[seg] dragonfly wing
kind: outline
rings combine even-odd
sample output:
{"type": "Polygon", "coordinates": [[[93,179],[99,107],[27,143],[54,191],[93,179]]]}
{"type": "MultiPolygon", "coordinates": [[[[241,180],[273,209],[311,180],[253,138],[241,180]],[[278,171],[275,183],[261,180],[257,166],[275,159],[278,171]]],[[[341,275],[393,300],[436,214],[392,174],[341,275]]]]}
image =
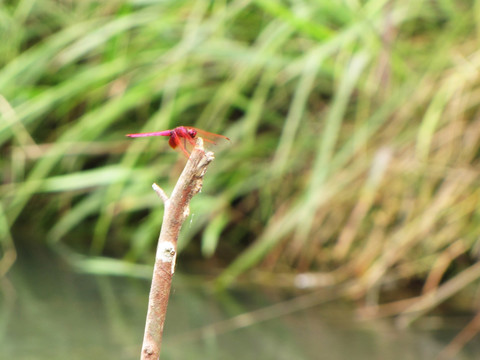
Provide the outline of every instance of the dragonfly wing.
{"type": "Polygon", "coordinates": [[[216,144],[219,140],[231,140],[227,137],[222,135],[209,132],[199,129],[191,127],[186,127],[194,130],[197,132],[197,136],[201,137],[205,140],[210,143],[216,144]]]}

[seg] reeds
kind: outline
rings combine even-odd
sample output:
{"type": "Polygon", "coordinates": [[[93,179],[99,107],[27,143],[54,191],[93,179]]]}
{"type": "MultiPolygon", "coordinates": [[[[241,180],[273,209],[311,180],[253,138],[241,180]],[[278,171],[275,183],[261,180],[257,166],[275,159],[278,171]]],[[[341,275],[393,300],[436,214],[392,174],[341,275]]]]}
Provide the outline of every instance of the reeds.
{"type": "Polygon", "coordinates": [[[109,252],[138,263],[149,259],[162,211],[148,186],[155,181],[168,189],[179,171],[176,162],[185,160],[168,150],[165,139],[133,141],[124,138],[125,133],[161,130],[189,124],[230,137],[233,145],[219,152],[204,185],[205,193],[192,203],[193,222],[187,227],[179,247],[184,249],[193,237],[202,234],[204,255],[211,257],[217,247],[224,249],[224,262],[233,260],[218,281],[225,285],[255,265],[270,271],[330,274],[336,284],[355,279],[354,297],[374,293],[386,283],[404,286],[411,279],[428,279],[428,291],[465,271],[476,261],[480,231],[478,154],[480,145],[478,23],[474,13],[478,5],[467,2],[312,2],[289,4],[271,1],[193,2],[133,2],[60,4],[47,0],[0,7],[6,41],[0,43],[0,136],[2,177],[0,227],[4,235],[30,221],[47,231],[50,244],[66,243],[94,256],[109,252]]]}

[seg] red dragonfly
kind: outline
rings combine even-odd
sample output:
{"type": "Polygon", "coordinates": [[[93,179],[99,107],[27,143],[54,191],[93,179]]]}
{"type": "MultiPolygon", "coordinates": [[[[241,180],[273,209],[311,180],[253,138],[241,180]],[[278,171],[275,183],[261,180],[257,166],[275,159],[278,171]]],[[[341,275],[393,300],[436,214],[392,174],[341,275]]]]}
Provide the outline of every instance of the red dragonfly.
{"type": "Polygon", "coordinates": [[[193,127],[185,126],[180,126],[171,130],[167,130],[156,132],[129,134],[125,135],[133,138],[138,137],[161,136],[166,136],[170,137],[169,142],[170,147],[174,149],[178,148],[183,151],[187,158],[189,158],[190,154],[187,148],[191,148],[195,146],[195,140],[194,140],[197,136],[201,136],[203,140],[209,143],[215,144],[218,139],[230,140],[230,139],[222,135],[207,132],[193,127]]]}

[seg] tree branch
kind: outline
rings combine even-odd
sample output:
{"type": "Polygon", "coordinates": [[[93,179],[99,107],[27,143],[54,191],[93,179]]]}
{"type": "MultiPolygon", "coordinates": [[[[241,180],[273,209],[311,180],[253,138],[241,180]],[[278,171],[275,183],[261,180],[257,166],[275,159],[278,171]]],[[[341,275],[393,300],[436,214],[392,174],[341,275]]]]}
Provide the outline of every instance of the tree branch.
{"type": "Polygon", "coordinates": [[[153,189],[165,203],[165,209],[161,231],[159,237],[150,293],[146,323],[141,356],[141,360],[155,360],[159,359],[164,324],[173,274],[175,268],[177,249],[177,242],[181,226],[189,214],[189,203],[193,196],[201,190],[205,173],[209,164],[214,158],[214,154],[210,152],[205,153],[202,138],[197,138],[196,145],[169,199],[166,194],[158,185],[153,184],[153,189]]]}

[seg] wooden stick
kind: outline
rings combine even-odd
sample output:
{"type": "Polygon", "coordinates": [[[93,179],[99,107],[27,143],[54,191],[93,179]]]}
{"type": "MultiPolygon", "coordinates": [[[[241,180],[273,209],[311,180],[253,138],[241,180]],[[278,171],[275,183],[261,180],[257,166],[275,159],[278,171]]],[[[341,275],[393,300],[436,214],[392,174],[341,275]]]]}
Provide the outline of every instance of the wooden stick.
{"type": "Polygon", "coordinates": [[[145,330],[141,354],[141,360],[155,360],[159,359],[163,331],[172,279],[175,268],[177,249],[177,242],[180,230],[183,223],[189,215],[189,203],[192,197],[201,190],[204,176],[208,165],[215,158],[212,152],[205,153],[202,138],[197,138],[196,145],[169,199],[166,194],[158,185],[153,184],[153,189],[164,202],[165,208],[162,226],[158,242],[152,281],[149,299],[145,330]]]}

